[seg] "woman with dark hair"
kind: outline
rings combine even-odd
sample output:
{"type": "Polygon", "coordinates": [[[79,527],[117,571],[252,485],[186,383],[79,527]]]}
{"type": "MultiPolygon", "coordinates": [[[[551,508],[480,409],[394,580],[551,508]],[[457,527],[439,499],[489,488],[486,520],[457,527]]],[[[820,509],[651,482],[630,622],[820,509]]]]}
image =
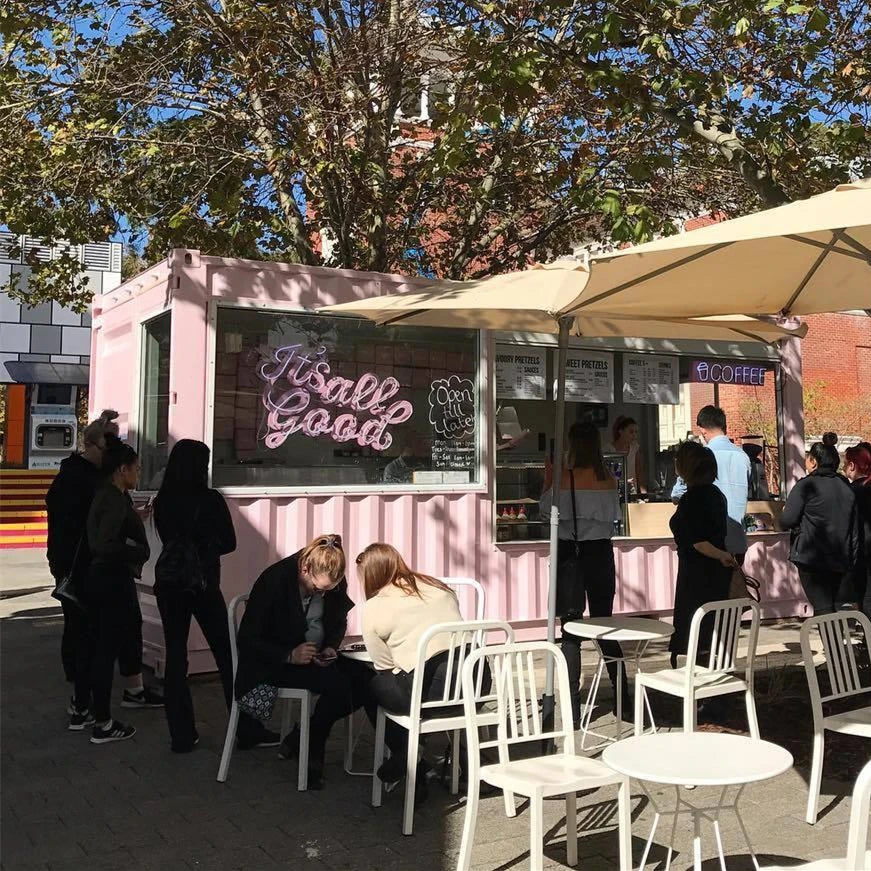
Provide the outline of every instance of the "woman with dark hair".
{"type": "Polygon", "coordinates": [[[612,429],[612,442],[605,447],[607,452],[626,454],[626,479],[632,493],[647,493],[641,450],[639,442],[639,426],[636,420],[629,416],[621,415],[615,419],[612,429]]]}
{"type": "Polygon", "coordinates": [[[145,529],[129,495],[137,485],[141,469],[137,453],[127,444],[114,439],[107,444],[103,466],[107,479],[94,496],[86,523],[87,541],[91,559],[83,587],[84,600],[88,608],[94,636],[94,647],[91,678],[94,724],[91,743],[102,744],[128,739],[135,735],[135,728],[113,720],[111,713],[111,696],[115,663],[119,658],[134,661],[141,656],[141,631],[142,617],[135,583],[150,555],[145,529]]]}
{"type": "Polygon", "coordinates": [[[219,492],[208,487],[209,447],[200,441],[184,439],[176,443],[169,456],[161,486],[154,503],[154,523],[164,548],[190,547],[195,555],[200,574],[196,577],[183,576],[183,564],[178,561],[167,569],[159,565],[154,589],[165,635],[166,653],[164,685],[166,713],[173,753],[190,752],[198,741],[191,696],[187,681],[187,649],[191,620],[195,617],[212,652],[221,677],[228,711],[232,703],[233,676],[226,603],[220,589],[220,558],[236,549],[236,536],[227,505],[219,492]]]}
{"type": "Polygon", "coordinates": [[[837,608],[839,593],[849,580],[849,575],[860,561],[861,528],[856,496],[848,481],[838,473],[840,458],[836,448],[837,436],[828,432],[822,441],[812,445],[806,460],[807,476],[796,484],[789,493],[780,521],[782,528],[792,532],[790,559],[797,567],[802,586],[815,615],[834,613],[837,608]]]}
{"type": "MultiPolygon", "coordinates": [[[[579,422],[570,427],[567,463],[562,471],[559,496],[559,519],[557,612],[562,624],[581,619],[588,605],[590,617],[612,616],[616,587],[616,577],[612,538],[621,515],[616,481],[604,466],[599,430],[591,422],[579,422]]],[[[581,638],[562,632],[561,648],[567,660],[571,689],[572,712],[576,727],[580,720],[581,638]]],[[[540,508],[543,517],[549,515],[553,502],[553,468],[547,464],[540,508]]],[[[602,654],[610,658],[623,656],[618,642],[599,642],[602,654]]],[[[631,707],[625,668],[622,672],[624,711],[630,717],[631,707]]],[[[617,663],[612,660],[606,664],[614,689],[617,685],[617,663]]]]}
{"type": "MultiPolygon", "coordinates": [[[[405,714],[409,712],[420,637],[436,624],[460,622],[462,618],[454,592],[442,581],[410,569],[397,550],[389,544],[375,543],[369,545],[357,558],[358,575],[362,580],[366,598],[362,623],[363,639],[377,672],[370,685],[371,694],[379,705],[392,713],[405,714]]],[[[379,768],[377,775],[384,783],[394,784],[406,775],[408,731],[387,719],[385,741],[392,754],[379,768]]],[[[423,686],[423,701],[443,698],[447,663],[447,635],[434,638],[428,651],[423,686]]],[[[415,799],[421,802],[426,792],[425,763],[419,762],[415,799]]]]}
{"type": "Polygon", "coordinates": [[[864,539],[859,561],[854,569],[853,578],[853,588],[858,608],[871,619],[871,445],[864,442],[848,449],[845,453],[844,475],[850,482],[855,496],[864,534],[864,539]]]}
{"type": "MultiPolygon", "coordinates": [[[[678,572],[675,589],[673,623],[675,630],[670,640],[671,663],[673,668],[677,666],[677,656],[687,654],[690,626],[696,610],[706,603],[728,599],[732,571],[736,564],[735,558],[726,550],[727,504],[725,496],[714,484],[717,474],[717,460],[712,450],[696,442],[686,441],[679,446],[675,460],[676,472],[687,486],[670,521],[678,555],[678,572]]],[[[709,650],[713,623],[706,620],[702,625],[699,640],[699,651],[709,650]]]]}

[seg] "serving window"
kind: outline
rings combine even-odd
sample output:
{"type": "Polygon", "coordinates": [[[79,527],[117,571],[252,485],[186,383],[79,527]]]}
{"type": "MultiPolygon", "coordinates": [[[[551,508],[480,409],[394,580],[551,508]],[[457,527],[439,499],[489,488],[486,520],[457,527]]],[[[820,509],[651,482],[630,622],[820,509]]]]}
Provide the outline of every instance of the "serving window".
{"type": "Polygon", "coordinates": [[[402,327],[379,327],[361,319],[222,307],[217,312],[213,437],[213,482],[215,486],[309,487],[314,486],[463,486],[479,482],[479,360],[477,331],[402,327]]]}

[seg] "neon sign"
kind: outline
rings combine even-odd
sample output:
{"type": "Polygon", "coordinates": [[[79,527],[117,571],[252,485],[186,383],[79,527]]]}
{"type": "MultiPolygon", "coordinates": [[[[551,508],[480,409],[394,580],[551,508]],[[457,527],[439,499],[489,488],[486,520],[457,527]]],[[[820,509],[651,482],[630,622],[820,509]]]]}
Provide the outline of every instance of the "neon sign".
{"type": "Polygon", "coordinates": [[[726,362],[696,360],[691,363],[690,380],[695,383],[730,384],[756,386],[764,386],[766,367],[762,365],[734,364],[726,362]]]}
{"type": "Polygon", "coordinates": [[[361,446],[370,446],[379,451],[389,449],[394,438],[387,428],[406,422],[413,414],[413,406],[407,399],[390,402],[400,389],[399,382],[391,376],[380,380],[374,373],[365,373],[356,380],[331,375],[331,367],[326,356],[326,348],[319,346],[313,354],[305,353],[302,344],[279,347],[258,368],[258,375],[264,382],[262,401],[267,413],[266,419],[267,433],[264,440],[267,448],[274,449],[282,445],[288,437],[300,432],[309,437],[326,436],[340,443],[355,441],[361,446]],[[342,409],[349,409],[343,413],[335,413],[342,409]]]}

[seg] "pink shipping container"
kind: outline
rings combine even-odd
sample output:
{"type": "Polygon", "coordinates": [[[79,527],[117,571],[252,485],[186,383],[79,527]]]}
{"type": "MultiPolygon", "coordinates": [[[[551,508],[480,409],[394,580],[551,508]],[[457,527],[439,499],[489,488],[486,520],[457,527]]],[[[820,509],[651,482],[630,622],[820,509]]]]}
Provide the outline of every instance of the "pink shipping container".
{"type": "MultiPolygon", "coordinates": [[[[109,406],[121,411],[122,434],[139,445],[144,467],[142,490],[155,489],[168,448],[179,438],[201,439],[213,448],[213,482],[225,495],[237,530],[238,550],[223,560],[222,585],[226,599],[249,588],[262,570],[322,532],[340,532],[349,556],[349,593],[359,603],[363,595],[354,572],[354,556],[371,541],[392,542],[415,568],[434,575],[476,577],[486,586],[486,615],[504,617],[531,636],[544,637],[547,593],[547,526],[501,523],[502,530],[523,526],[523,539],[500,540],[497,503],[535,504],[529,476],[539,468],[553,424],[550,404],[519,400],[514,405],[539,433],[516,464],[497,464],[497,405],[494,366],[496,344],[544,347],[549,368],[553,338],[464,332],[455,343],[450,331],[396,332],[392,341],[380,341],[378,328],[324,316],[306,321],[318,306],[420,287],[422,279],[205,256],[194,250],[173,250],[168,259],[97,299],[93,318],[90,401],[92,415],[109,406]],[[289,436],[288,394],[277,397],[283,413],[270,417],[264,403],[272,382],[265,380],[287,347],[302,357],[307,325],[329,346],[329,367],[350,386],[372,377],[385,397],[396,400],[369,431],[368,445],[340,434],[339,404],[325,399],[306,429],[289,436]],[[412,471],[408,480],[389,481],[383,462],[404,457],[403,443],[411,460],[430,451],[429,468],[412,471]],[[526,495],[517,496],[496,472],[516,468],[526,495]],[[390,424],[412,406],[414,430],[390,424]],[[444,387],[445,405],[434,404],[438,386],[444,387]],[[467,427],[460,441],[450,441],[461,424],[467,427]],[[475,392],[473,411],[460,406],[475,392]]],[[[670,613],[678,560],[667,528],[635,538],[630,534],[614,538],[618,580],[615,613],[670,613]]],[[[757,349],[776,378],[780,467],[785,486],[802,474],[804,455],[799,342],[788,339],[777,349],[757,349]]],[[[762,599],[767,616],[803,615],[808,609],[795,572],[788,562],[788,536],[771,530],[749,534],[748,571],[763,581],[762,599]]],[[[151,561],[140,584],[147,662],[162,671],[163,634],[152,590],[151,561]]],[[[210,671],[214,666],[199,628],[193,627],[190,642],[190,671],[210,671]]],[[[637,342],[585,344],[618,359],[622,351],[663,353],[666,344],[637,342]]],[[[669,346],[671,355],[753,356],[753,349],[669,346]]],[[[658,432],[662,443],[656,408],[630,407],[658,432]]],[[[355,608],[349,632],[360,631],[355,608]]],[[[611,411],[626,410],[617,398],[611,411]]]]}

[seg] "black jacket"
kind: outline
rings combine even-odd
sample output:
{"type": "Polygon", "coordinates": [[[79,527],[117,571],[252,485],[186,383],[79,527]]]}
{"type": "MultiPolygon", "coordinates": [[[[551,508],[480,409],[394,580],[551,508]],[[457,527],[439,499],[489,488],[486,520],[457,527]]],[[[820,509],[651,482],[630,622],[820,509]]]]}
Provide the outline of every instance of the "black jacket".
{"type": "Polygon", "coordinates": [[[154,522],[159,538],[163,544],[179,536],[190,536],[195,543],[206,582],[208,586],[216,588],[220,586],[220,557],[235,551],[237,544],[233,522],[223,496],[215,489],[206,489],[201,491],[192,508],[187,511],[184,518],[180,518],[177,511],[167,510],[158,499],[154,511],[154,522]]]}
{"type": "Polygon", "coordinates": [[[793,532],[789,559],[799,567],[814,571],[846,573],[856,565],[860,557],[861,530],[857,504],[852,488],[846,479],[834,472],[816,471],[799,481],[789,494],[780,521],[782,527],[793,532]]]}
{"type": "Polygon", "coordinates": [[[135,577],[141,576],[141,568],[149,559],[150,551],[144,526],[129,495],[108,481],[97,490],[90,508],[87,521],[87,536],[91,559],[91,570],[128,572],[135,577]]]}
{"type": "MultiPolygon", "coordinates": [[[[276,685],[292,650],[305,641],[307,623],[299,590],[299,558],[301,551],[267,568],[256,581],[250,593],[238,634],[239,657],[235,690],[238,699],[251,689],[263,683],[276,685]]],[[[347,593],[347,583],[344,577],[336,588],[324,594],[324,647],[337,648],[344,637],[347,626],[347,614],[355,606],[347,593]]]]}
{"type": "Polygon", "coordinates": [[[871,480],[864,478],[855,481],[851,484],[856,500],[864,536],[861,565],[866,572],[871,572],[871,480]]]}
{"type": "MultiPolygon", "coordinates": [[[[48,489],[45,500],[48,522],[47,554],[50,570],[55,579],[60,580],[71,570],[79,543],[85,534],[87,517],[97,486],[101,479],[101,469],[75,452],[62,461],[59,471],[48,489]]],[[[80,552],[76,568],[79,575],[88,563],[87,544],[86,540],[80,552]]]]}

